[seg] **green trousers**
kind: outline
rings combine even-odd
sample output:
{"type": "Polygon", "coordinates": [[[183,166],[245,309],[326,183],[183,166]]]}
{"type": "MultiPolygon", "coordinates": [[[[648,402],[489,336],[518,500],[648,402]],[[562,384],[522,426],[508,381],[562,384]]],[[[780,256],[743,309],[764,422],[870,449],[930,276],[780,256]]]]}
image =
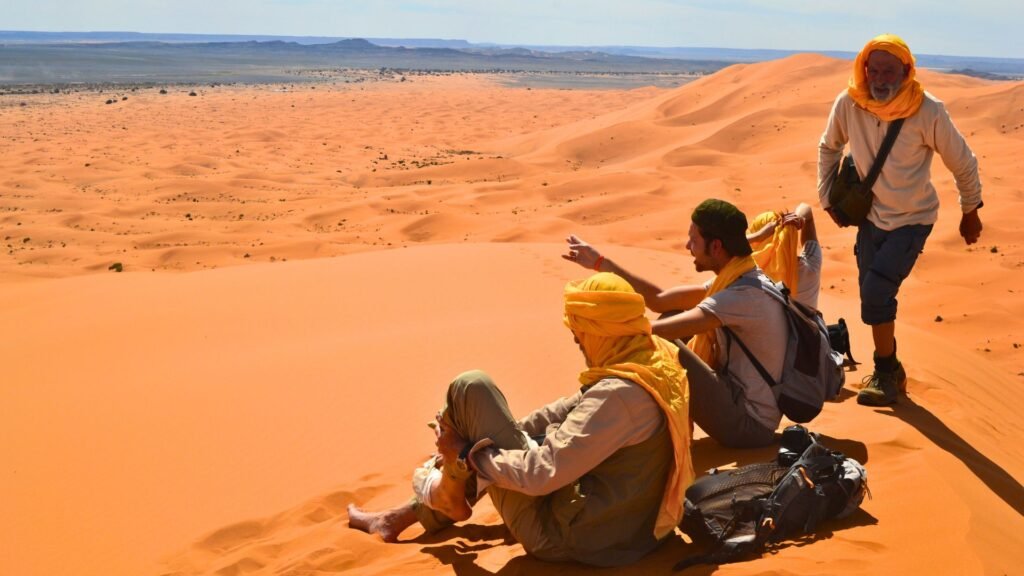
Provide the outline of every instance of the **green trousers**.
{"type": "MultiPolygon", "coordinates": [[[[459,375],[448,387],[446,406],[442,409],[442,419],[461,436],[472,444],[489,437],[498,449],[527,449],[527,441],[508,408],[507,400],[488,375],[481,371],[470,371],[459,375]]],[[[492,485],[486,489],[493,504],[512,534],[530,554],[545,560],[566,560],[571,557],[561,544],[560,539],[548,526],[542,507],[542,499],[492,485]]],[[[415,507],[418,519],[428,533],[437,531],[454,523],[451,519],[419,503],[415,507]]],[[[467,478],[467,498],[471,504],[475,504],[477,497],[475,476],[467,478]]],[[[458,475],[457,471],[446,468],[454,463],[446,463],[444,473],[458,475]]]]}

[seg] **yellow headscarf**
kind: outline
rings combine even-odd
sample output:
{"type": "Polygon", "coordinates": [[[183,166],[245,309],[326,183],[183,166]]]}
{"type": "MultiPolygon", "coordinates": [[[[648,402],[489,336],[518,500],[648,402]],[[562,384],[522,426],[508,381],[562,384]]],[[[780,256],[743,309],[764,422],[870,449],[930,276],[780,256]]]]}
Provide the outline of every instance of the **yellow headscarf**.
{"type": "Polygon", "coordinates": [[[580,374],[580,382],[586,386],[606,377],[618,377],[638,384],[650,394],[665,414],[673,446],[674,462],[665,489],[654,532],[658,539],[670,533],[682,519],[685,490],[693,482],[694,473],[690,456],[689,391],[685,370],[678,364],[678,348],[662,338],[652,335],[650,322],[645,316],[645,301],[622,277],[609,273],[598,273],[585,280],[568,283],[565,288],[565,322],[579,341],[587,361],[588,369],[580,374]]]}
{"type": "MultiPolygon", "coordinates": [[[[776,226],[771,237],[760,242],[752,243],[753,252],[752,256],[757,264],[769,278],[777,282],[783,282],[793,295],[798,292],[798,260],[799,232],[794,226],[776,226]]],[[[771,222],[776,222],[782,220],[782,214],[768,211],[759,215],[749,224],[748,233],[756,232],[771,222]]]]}
{"type": "MultiPolygon", "coordinates": [[[[707,291],[706,296],[710,296],[726,288],[743,274],[755,268],[756,264],[752,255],[738,257],[733,257],[718,274],[710,287],[707,291]]],[[[717,353],[716,347],[717,341],[713,330],[695,335],[688,343],[689,348],[710,367],[715,368],[717,353]]]]}
{"type": "Polygon", "coordinates": [[[848,92],[855,102],[884,121],[890,121],[911,116],[917,112],[923,100],[924,89],[916,79],[916,71],[915,60],[908,46],[900,37],[890,34],[883,34],[874,38],[866,44],[855,60],[853,67],[853,76],[849,79],[848,92]],[[884,103],[872,99],[866,75],[865,69],[869,55],[875,50],[881,50],[896,56],[905,65],[910,66],[903,82],[895,97],[884,103]]]}

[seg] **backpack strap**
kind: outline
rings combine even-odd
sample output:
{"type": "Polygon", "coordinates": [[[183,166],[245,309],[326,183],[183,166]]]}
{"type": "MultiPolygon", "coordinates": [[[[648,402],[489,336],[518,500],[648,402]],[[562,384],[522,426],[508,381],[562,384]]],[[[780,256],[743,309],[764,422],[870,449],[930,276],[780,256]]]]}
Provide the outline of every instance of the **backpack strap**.
{"type": "Polygon", "coordinates": [[[743,275],[736,280],[729,286],[743,286],[758,287],[786,308],[791,302],[790,295],[790,290],[781,282],[773,282],[764,272],[759,270],[759,274],[754,277],[743,275]]]}
{"type": "MultiPolygon", "coordinates": [[[[811,442],[799,458],[790,468],[790,475],[798,472],[806,483],[806,488],[813,491],[814,502],[802,527],[803,533],[813,533],[819,522],[826,518],[829,501],[822,484],[833,484],[836,476],[842,472],[842,463],[845,458],[842,454],[830,450],[818,442],[813,434],[811,442]]],[[[775,526],[780,519],[781,508],[789,504],[783,495],[783,491],[789,489],[784,481],[779,483],[770,495],[765,499],[763,520],[771,520],[761,525],[775,526]]],[[[757,535],[765,542],[772,541],[779,536],[785,537],[790,534],[775,535],[772,528],[757,535]]]]}
{"type": "MultiPolygon", "coordinates": [[[[761,271],[755,278],[743,274],[729,286],[746,286],[757,287],[777,301],[786,309],[789,302],[788,289],[781,283],[777,285],[768,280],[761,271]],[[778,286],[782,286],[781,290],[778,286]]],[[[733,330],[723,324],[722,329],[727,337],[727,355],[729,348],[729,344],[732,338],[736,340],[740,347],[765,381],[773,389],[780,383],[775,380],[733,330]]]]}
{"type": "Polygon", "coordinates": [[[734,338],[753,365],[765,381],[772,388],[776,387],[779,383],[773,378],[739,337],[729,328],[723,325],[722,328],[727,337],[727,340],[734,338]]]}

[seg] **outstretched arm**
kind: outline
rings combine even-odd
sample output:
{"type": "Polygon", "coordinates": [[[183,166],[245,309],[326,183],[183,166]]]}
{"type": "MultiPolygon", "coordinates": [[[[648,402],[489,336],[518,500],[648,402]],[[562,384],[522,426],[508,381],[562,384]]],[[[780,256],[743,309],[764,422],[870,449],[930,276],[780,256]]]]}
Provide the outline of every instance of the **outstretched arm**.
{"type": "Polygon", "coordinates": [[[713,314],[701,308],[694,308],[680,314],[660,319],[652,323],[652,330],[654,334],[668,340],[680,339],[684,341],[694,335],[710,331],[721,326],[722,322],[713,314]]]}
{"type": "Polygon", "coordinates": [[[701,286],[682,286],[664,290],[651,282],[630,272],[602,254],[595,248],[577,236],[571,235],[567,238],[568,248],[567,253],[562,255],[563,258],[591,270],[614,273],[625,279],[634,289],[643,296],[647,307],[657,313],[673,310],[687,310],[695,306],[704,297],[705,289],[701,286]]]}

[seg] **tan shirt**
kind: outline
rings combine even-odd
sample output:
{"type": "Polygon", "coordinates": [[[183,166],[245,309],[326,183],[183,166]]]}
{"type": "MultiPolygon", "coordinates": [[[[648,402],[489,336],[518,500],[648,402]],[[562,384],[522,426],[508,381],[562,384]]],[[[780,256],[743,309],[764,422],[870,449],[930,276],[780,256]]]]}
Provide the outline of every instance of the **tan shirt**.
{"type": "MultiPolygon", "coordinates": [[[[959,193],[959,201],[962,212],[970,212],[981,203],[981,186],[976,157],[952,122],[942,102],[925,92],[923,103],[917,113],[906,119],[873,189],[875,197],[868,219],[884,231],[912,224],[934,224],[938,216],[939,199],[930,177],[932,158],[937,151],[944,164],[953,174],[959,193]]],[[[835,100],[826,128],[819,142],[818,169],[818,194],[823,208],[829,208],[828,191],[842,157],[844,146],[848,144],[860,177],[865,179],[890,125],[854,103],[845,89],[835,100]]]]}
{"type": "Polygon", "coordinates": [[[533,443],[528,450],[485,449],[491,442],[482,439],[471,451],[472,463],[478,474],[478,492],[492,484],[531,496],[547,495],[575,481],[592,470],[621,448],[638,444],[652,437],[661,428],[664,417],[662,411],[646,390],[633,383],[615,378],[605,378],[581,393],[558,400],[533,412],[518,422],[528,436],[546,435],[541,444],[533,443]]]}

